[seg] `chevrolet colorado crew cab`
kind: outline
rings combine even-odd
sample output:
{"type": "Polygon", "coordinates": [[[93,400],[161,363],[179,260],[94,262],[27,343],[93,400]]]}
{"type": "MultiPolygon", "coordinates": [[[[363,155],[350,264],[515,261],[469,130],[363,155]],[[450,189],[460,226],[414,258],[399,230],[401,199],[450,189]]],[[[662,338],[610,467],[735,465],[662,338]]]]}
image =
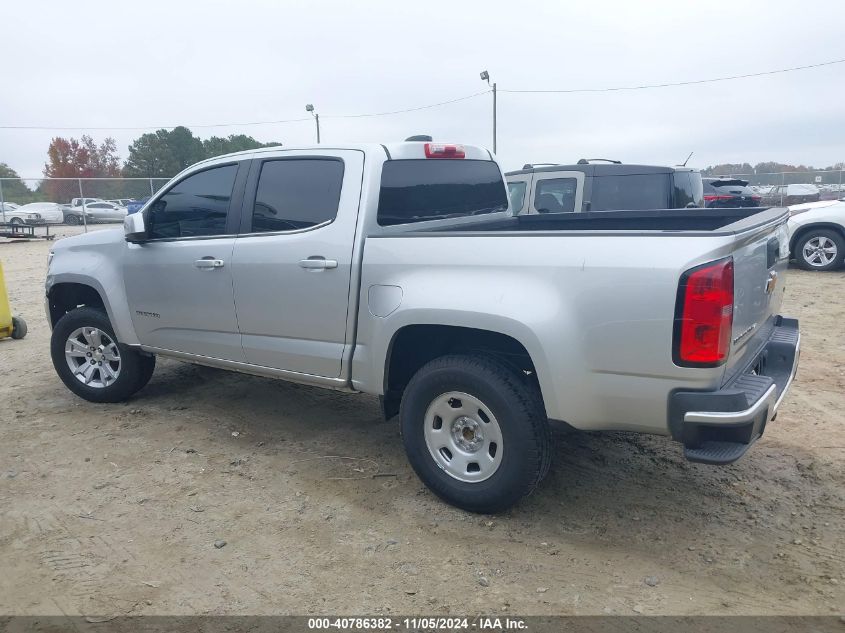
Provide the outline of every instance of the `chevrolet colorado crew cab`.
{"type": "Polygon", "coordinates": [[[51,252],[46,283],[47,314],[52,327],[51,356],[58,375],[72,392],[92,402],[124,401],[149,382],[158,356],[333,389],[378,395],[388,419],[398,414],[405,451],[416,473],[433,492],[454,505],[476,512],[502,511],[533,490],[548,472],[551,459],[550,420],[591,431],[629,431],[672,436],[691,460],[721,465],[739,459],[775,416],[798,365],[798,322],[780,315],[788,253],[785,209],[729,209],[659,210],[517,216],[510,207],[503,173],[488,150],[467,145],[408,142],[392,144],[299,149],[265,148],[210,159],[184,170],[117,230],[96,231],[59,241],[51,252]]]}

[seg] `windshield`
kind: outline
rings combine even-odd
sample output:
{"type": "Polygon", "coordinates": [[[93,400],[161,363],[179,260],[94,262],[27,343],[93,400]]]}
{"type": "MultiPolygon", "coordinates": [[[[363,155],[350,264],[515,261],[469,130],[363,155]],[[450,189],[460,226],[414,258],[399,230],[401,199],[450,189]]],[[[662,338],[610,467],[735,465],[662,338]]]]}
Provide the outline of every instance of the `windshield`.
{"type": "Polygon", "coordinates": [[[392,160],[385,163],[383,168],[377,220],[382,226],[484,214],[508,210],[508,200],[506,190],[500,169],[495,162],[490,161],[455,159],[424,159],[420,160],[392,160]]]}

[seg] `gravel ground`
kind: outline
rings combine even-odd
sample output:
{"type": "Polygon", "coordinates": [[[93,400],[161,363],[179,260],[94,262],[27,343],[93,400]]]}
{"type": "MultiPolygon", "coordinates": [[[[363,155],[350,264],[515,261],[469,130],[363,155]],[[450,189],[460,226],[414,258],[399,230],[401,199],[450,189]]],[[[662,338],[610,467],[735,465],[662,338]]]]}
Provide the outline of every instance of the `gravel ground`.
{"type": "Polygon", "coordinates": [[[31,333],[22,341],[0,340],[0,614],[242,614],[393,613],[460,614],[489,612],[526,614],[839,614],[843,605],[845,394],[845,273],[789,272],[785,314],[802,319],[802,356],[799,376],[776,421],[744,459],[731,467],[715,468],[684,462],[679,446],[664,438],[619,434],[581,434],[555,429],[556,459],[550,475],[537,492],[506,515],[474,516],[442,504],[419,483],[404,458],[395,421],[382,421],[375,398],[348,395],[162,360],[150,384],[126,405],[95,405],[71,395],[55,376],[48,354],[49,331],[43,312],[43,284],[49,242],[0,243],[0,253],[14,313],[25,316],[31,333]]]}

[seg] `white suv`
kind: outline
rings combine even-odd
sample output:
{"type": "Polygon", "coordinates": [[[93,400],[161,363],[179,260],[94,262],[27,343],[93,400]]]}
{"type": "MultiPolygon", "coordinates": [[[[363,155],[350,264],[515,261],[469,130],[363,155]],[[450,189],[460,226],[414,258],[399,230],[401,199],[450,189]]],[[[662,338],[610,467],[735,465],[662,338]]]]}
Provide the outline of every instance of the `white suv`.
{"type": "Polygon", "coordinates": [[[798,266],[808,270],[834,270],[842,266],[845,255],[845,200],[830,200],[789,206],[790,214],[788,225],[790,240],[790,251],[798,266]]]}

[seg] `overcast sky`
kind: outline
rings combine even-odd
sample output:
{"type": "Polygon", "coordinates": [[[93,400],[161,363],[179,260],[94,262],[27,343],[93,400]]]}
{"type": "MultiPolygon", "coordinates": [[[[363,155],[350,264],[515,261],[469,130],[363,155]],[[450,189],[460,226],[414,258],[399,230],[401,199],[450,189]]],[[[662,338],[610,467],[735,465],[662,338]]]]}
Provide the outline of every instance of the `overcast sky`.
{"type": "MultiPolygon", "coordinates": [[[[486,68],[501,90],[594,88],[672,82],[757,72],[845,58],[845,3],[840,0],[792,2],[681,2],[677,1],[523,2],[405,0],[342,2],[224,1],[127,3],[110,1],[51,2],[11,0],[3,5],[0,33],[1,72],[0,125],[82,126],[74,131],[0,130],[0,158],[26,177],[41,175],[51,137],[90,134],[98,141],[113,135],[124,160],[129,143],[144,131],[90,130],[85,127],[168,126],[302,118],[309,102],[320,112],[323,143],[400,140],[411,134],[430,133],[436,139],[492,146],[491,94],[440,107],[392,116],[332,120],[332,115],[390,111],[445,101],[486,89],[478,74],[486,68]]],[[[627,162],[676,164],[694,150],[693,165],[770,160],[826,166],[845,159],[845,63],[811,70],[711,84],[638,91],[573,94],[499,94],[498,155],[508,170],[529,162],[570,162],[582,157],[612,157],[627,162]]],[[[314,143],[313,121],[193,130],[202,137],[243,133],[296,146],[314,143]]]]}

